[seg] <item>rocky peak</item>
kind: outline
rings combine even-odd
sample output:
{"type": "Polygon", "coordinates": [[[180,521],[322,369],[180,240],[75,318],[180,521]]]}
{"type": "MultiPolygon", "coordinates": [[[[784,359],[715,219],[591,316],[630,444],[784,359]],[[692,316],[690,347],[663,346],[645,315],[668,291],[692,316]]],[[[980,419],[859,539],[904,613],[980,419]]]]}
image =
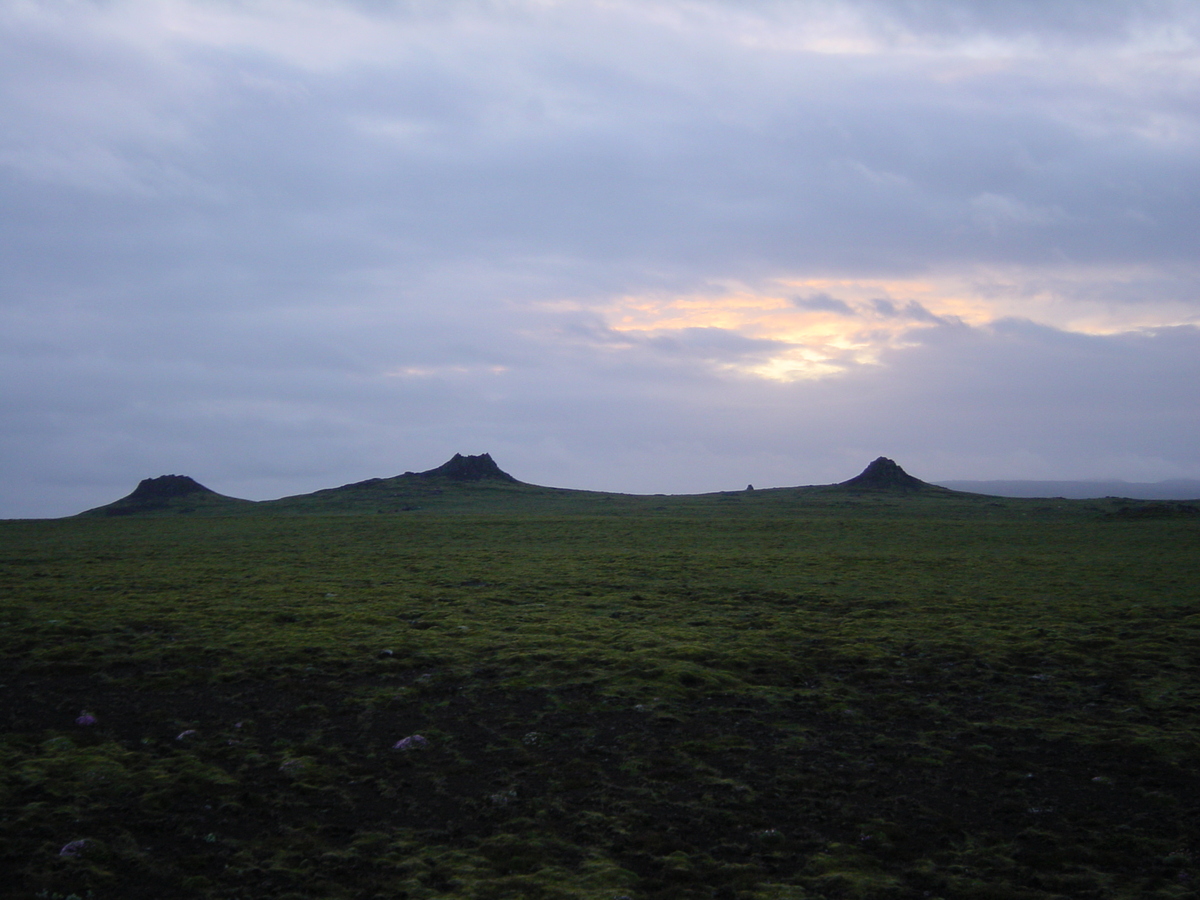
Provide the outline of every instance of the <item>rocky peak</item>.
{"type": "Polygon", "coordinates": [[[912,491],[928,489],[932,486],[906,473],[899,465],[889,458],[879,457],[872,462],[857,476],[847,481],[840,483],[840,487],[868,490],[912,491]]]}
{"type": "Polygon", "coordinates": [[[420,473],[424,477],[442,477],[460,481],[498,480],[503,481],[516,482],[515,478],[500,469],[488,453],[472,456],[466,456],[456,453],[451,459],[439,467],[420,473]]]}

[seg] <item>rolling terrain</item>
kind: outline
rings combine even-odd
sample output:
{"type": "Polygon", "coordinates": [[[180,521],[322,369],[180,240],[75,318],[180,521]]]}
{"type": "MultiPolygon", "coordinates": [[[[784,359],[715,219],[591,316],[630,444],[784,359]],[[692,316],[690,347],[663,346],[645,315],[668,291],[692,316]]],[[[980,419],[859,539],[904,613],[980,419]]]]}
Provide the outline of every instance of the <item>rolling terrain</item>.
{"type": "Polygon", "coordinates": [[[72,519],[0,522],[0,866],[0,896],[62,898],[654,898],[1020,898],[1182,898],[1194,896],[1200,873],[1200,520],[1192,504],[1010,499],[964,494],[925,484],[883,458],[843,484],[664,498],[563,491],[498,478],[480,457],[458,457],[457,465],[263,503],[224,498],[179,475],[72,519]]]}
{"type": "MultiPolygon", "coordinates": [[[[857,476],[837,484],[722,492],[690,495],[639,495],[545,487],[521,482],[502,470],[487,453],[476,456],[456,455],[436,469],[386,478],[376,478],[306,494],[256,502],[220,495],[187,476],[167,475],[143,480],[131,494],[112,503],[79,514],[84,517],[151,516],[331,515],[396,513],[433,515],[451,513],[583,515],[640,513],[719,514],[737,509],[738,514],[789,515],[799,502],[811,512],[853,507],[861,514],[868,508],[889,509],[902,499],[909,514],[925,514],[948,504],[956,505],[958,515],[973,503],[977,510],[1009,509],[1029,512],[1045,505],[1009,504],[1002,497],[955,490],[916,479],[891,460],[880,456],[857,476]],[[918,497],[927,503],[909,502],[918,497]]],[[[1103,497],[1105,510],[1145,505],[1114,496],[1103,497]]]]}

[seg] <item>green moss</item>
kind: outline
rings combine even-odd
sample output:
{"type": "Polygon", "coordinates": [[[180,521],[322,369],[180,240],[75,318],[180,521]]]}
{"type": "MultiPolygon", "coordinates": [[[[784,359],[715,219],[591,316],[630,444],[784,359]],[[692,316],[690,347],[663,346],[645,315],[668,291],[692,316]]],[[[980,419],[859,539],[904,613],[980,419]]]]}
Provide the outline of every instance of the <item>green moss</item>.
{"type": "Polygon", "coordinates": [[[121,518],[0,523],[0,708],[7,726],[0,740],[0,855],[16,876],[0,887],[0,896],[198,896],[718,898],[879,897],[1183,897],[1198,883],[1196,807],[1199,803],[1200,530],[1192,519],[1106,520],[1089,504],[978,503],[943,497],[881,502],[757,490],[731,513],[718,497],[613,499],[603,515],[545,514],[572,498],[513,493],[506,515],[473,514],[484,494],[460,495],[448,515],[121,518]],[[429,739],[424,750],[391,749],[412,733],[429,739]],[[86,840],[86,854],[58,855],[73,840],[86,840]],[[74,724],[85,709],[97,723],[74,724]]]}

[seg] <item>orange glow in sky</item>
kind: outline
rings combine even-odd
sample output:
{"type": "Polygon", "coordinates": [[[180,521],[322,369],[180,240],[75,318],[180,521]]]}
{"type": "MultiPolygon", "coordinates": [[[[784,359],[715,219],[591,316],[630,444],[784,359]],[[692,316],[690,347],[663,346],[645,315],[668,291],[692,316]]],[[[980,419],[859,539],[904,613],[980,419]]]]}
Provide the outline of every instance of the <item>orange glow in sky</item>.
{"type": "MultiPolygon", "coordinates": [[[[785,278],[758,288],[737,284],[716,284],[706,292],[683,294],[649,294],[616,298],[605,311],[609,326],[617,332],[656,336],[697,328],[726,330],[746,338],[784,343],[759,356],[723,364],[723,368],[774,380],[788,381],[834,375],[853,365],[878,365],[882,351],[907,344],[919,329],[956,324],[979,328],[1005,317],[1025,318],[1064,330],[1087,334],[1104,334],[1195,322],[1196,318],[1187,308],[1161,302],[1136,306],[1107,304],[1086,298],[1086,284],[1095,273],[1058,272],[1032,279],[1027,273],[988,272],[981,275],[899,279],[785,278]]],[[[1103,272],[1104,279],[1112,280],[1113,272],[1103,272]]]]}

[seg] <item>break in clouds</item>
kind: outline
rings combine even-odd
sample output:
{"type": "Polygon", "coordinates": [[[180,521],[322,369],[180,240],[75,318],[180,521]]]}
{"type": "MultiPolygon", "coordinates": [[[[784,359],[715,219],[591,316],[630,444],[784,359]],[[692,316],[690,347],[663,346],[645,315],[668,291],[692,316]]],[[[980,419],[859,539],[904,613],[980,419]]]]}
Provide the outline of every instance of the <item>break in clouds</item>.
{"type": "Polygon", "coordinates": [[[29,1],[0,8],[0,404],[0,516],[63,515],[112,500],[149,475],[185,473],[224,493],[259,499],[435,466],[454,453],[489,452],[518,479],[561,486],[639,492],[685,492],[845,480],[882,453],[923,478],[1200,478],[1200,278],[1196,211],[1200,206],[1200,13],[1191,2],[686,2],[682,0],[451,2],[29,1]]]}

